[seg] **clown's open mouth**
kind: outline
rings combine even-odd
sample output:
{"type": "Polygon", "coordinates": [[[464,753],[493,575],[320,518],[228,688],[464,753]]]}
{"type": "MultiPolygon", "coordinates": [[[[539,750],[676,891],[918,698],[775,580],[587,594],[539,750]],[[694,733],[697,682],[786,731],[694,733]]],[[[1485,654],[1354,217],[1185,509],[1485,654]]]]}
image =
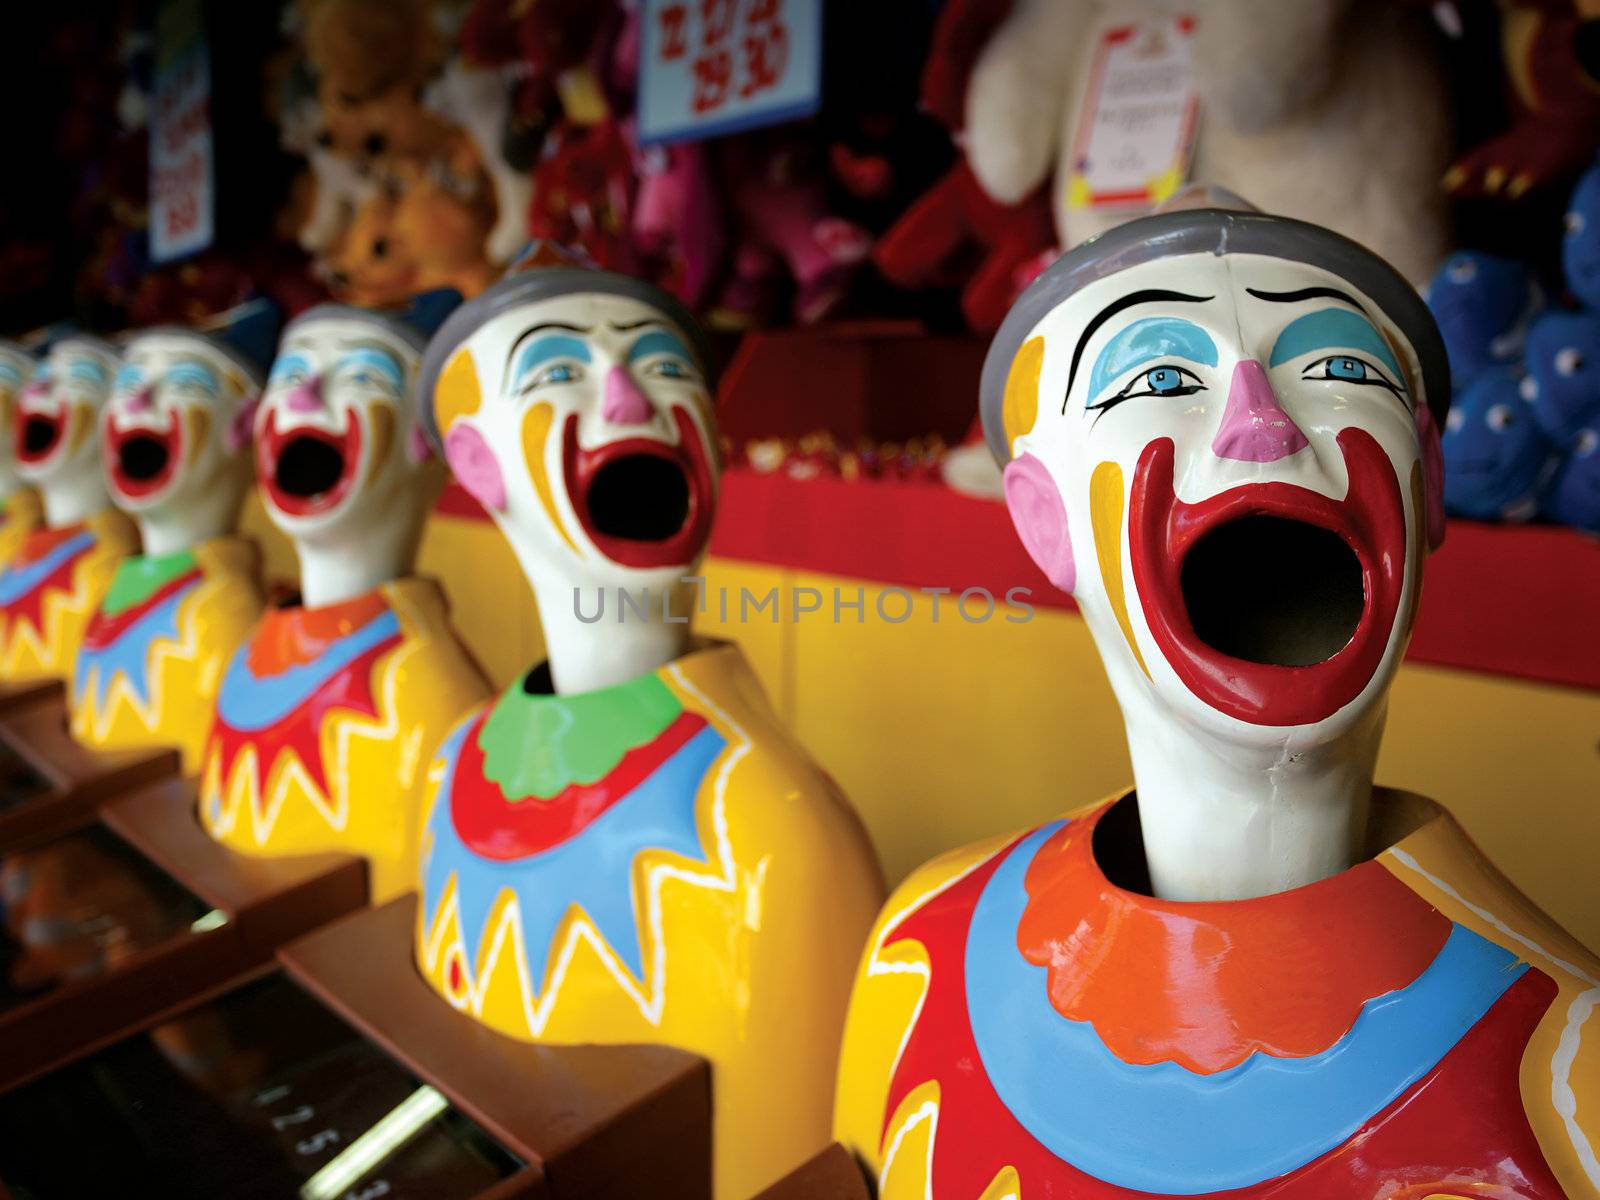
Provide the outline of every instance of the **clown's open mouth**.
{"type": "Polygon", "coordinates": [[[167,431],[142,428],[120,429],[109,427],[106,436],[111,480],[117,491],[125,496],[137,498],[155,493],[169,482],[181,457],[181,421],[175,415],[167,431]]]}
{"type": "Polygon", "coordinates": [[[1156,440],[1141,455],[1130,494],[1129,549],[1137,595],[1152,636],[1170,666],[1196,695],[1217,710],[1258,725],[1289,726],[1322,721],[1356,698],[1378,670],[1396,622],[1404,582],[1407,539],[1402,495],[1392,462],[1374,438],[1353,427],[1338,436],[1350,479],[1342,502],[1289,483],[1246,484],[1189,505],[1173,491],[1174,449],[1171,440],[1156,440]]]}
{"type": "Polygon", "coordinates": [[[58,413],[26,412],[18,429],[17,440],[17,456],[22,462],[32,463],[46,460],[57,447],[65,430],[65,421],[63,415],[58,413]]]}
{"type": "Polygon", "coordinates": [[[622,565],[642,569],[687,564],[696,557],[709,535],[713,484],[708,458],[698,430],[684,409],[672,410],[680,438],[676,446],[648,438],[628,438],[587,450],[578,445],[576,416],[567,418],[563,436],[563,462],[567,492],[585,534],[603,554],[622,565]]]}
{"type": "Polygon", "coordinates": [[[612,459],[595,471],[586,496],[588,515],[595,530],[606,537],[658,543],[672,537],[683,528],[689,512],[690,492],[687,475],[678,462],[652,453],[635,453],[612,459]]]}
{"type": "Polygon", "coordinates": [[[277,425],[277,411],[271,412],[256,446],[257,470],[270,503],[287,515],[301,517],[314,515],[334,509],[351,491],[360,460],[361,426],[354,413],[348,413],[345,431],[336,434],[314,426],[300,426],[281,431],[277,425]]]}
{"type": "Polygon", "coordinates": [[[1366,606],[1361,559],[1337,532],[1304,522],[1278,516],[1252,515],[1218,525],[1196,541],[1181,567],[1181,593],[1194,632],[1202,642],[1225,655],[1253,663],[1283,666],[1310,666],[1330,659],[1351,642],[1366,606]]]}

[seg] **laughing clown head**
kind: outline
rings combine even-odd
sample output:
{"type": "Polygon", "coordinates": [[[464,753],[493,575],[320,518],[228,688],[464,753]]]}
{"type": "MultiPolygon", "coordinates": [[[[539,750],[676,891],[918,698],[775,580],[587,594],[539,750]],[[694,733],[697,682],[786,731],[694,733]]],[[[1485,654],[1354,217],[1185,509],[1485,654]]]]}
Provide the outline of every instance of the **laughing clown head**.
{"type": "Polygon", "coordinates": [[[255,422],[257,473],[272,521],[298,542],[360,546],[363,533],[381,526],[419,530],[442,479],[442,472],[414,422],[413,394],[427,338],[460,298],[453,289],[419,294],[405,310],[383,311],[338,304],[321,304],[297,316],[285,327],[255,422]]]}
{"type": "Polygon", "coordinates": [[[135,333],[127,342],[105,415],[102,443],[106,476],[116,505],[134,516],[196,526],[186,544],[223,533],[230,527],[253,473],[248,448],[252,424],[280,323],[275,305],[259,299],[222,315],[210,328],[156,327],[135,333]],[[215,519],[223,528],[200,528],[215,519]]]}
{"type": "Polygon", "coordinates": [[[82,483],[98,489],[101,469],[97,432],[100,415],[110,395],[120,356],[112,345],[96,337],[71,332],[52,342],[35,368],[31,381],[21,389],[15,426],[15,450],[20,477],[45,490],[82,483]]]}
{"type": "Polygon", "coordinates": [[[1402,277],[1377,256],[1324,228],[1255,212],[1205,208],[1151,215],[1076,248],[1041,275],[1015,304],[988,353],[981,384],[986,439],[1003,466],[1006,502],[1023,545],[1051,581],[1074,596],[1092,630],[1128,722],[1179,722],[1234,745],[1322,744],[1381,708],[1411,628],[1425,553],[1444,537],[1439,434],[1451,390],[1444,347],[1427,307],[1402,277]]]}
{"type": "Polygon", "coordinates": [[[709,353],[702,332],[683,306],[667,293],[634,278],[582,266],[541,245],[513,266],[507,277],[454,314],[429,346],[419,397],[423,422],[460,482],[484,505],[510,542],[531,582],[556,578],[629,588],[668,588],[697,561],[708,539],[715,502],[717,472],[709,353]]]}
{"type": "Polygon", "coordinates": [[[0,431],[4,431],[5,436],[0,436],[0,499],[16,490],[19,483],[16,470],[16,440],[13,432],[16,428],[17,402],[20,393],[30,380],[34,369],[34,360],[25,348],[13,342],[0,340],[0,431]]]}

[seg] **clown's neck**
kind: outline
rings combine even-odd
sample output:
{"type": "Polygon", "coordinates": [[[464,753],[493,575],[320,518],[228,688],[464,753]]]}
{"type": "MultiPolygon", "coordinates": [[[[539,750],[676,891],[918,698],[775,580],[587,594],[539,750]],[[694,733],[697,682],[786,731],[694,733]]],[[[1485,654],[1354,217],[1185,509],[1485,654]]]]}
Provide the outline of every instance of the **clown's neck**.
{"type": "Polygon", "coordinates": [[[361,527],[359,541],[347,530],[333,537],[293,540],[300,567],[300,593],[305,608],[319,608],[348,601],[376,590],[381,585],[411,574],[420,533],[411,521],[399,520],[387,523],[377,521],[361,527]]]}
{"type": "Polygon", "coordinates": [[[28,486],[16,471],[14,464],[0,462],[0,504],[7,500],[28,486]]]}
{"type": "MultiPolygon", "coordinates": [[[[557,694],[582,693],[616,685],[658,669],[684,654],[689,646],[689,624],[664,620],[662,592],[653,588],[647,597],[636,589],[637,608],[623,608],[616,586],[603,587],[580,578],[560,578],[541,570],[534,587],[552,680],[557,694]]],[[[678,595],[670,608],[675,618],[685,614],[689,608],[678,595]]]]}
{"type": "Polygon", "coordinates": [[[161,508],[135,514],[144,552],[147,556],[158,557],[189,549],[228,534],[235,528],[241,496],[238,489],[219,485],[182,498],[181,504],[164,504],[161,508]]]}
{"type": "Polygon", "coordinates": [[[1364,844],[1375,762],[1385,714],[1381,704],[1342,737],[1321,746],[1249,749],[1217,740],[1165,713],[1126,713],[1145,853],[1155,895],[1170,900],[1235,900],[1261,896],[1309,884],[1347,869],[1360,859],[1364,844]]]}
{"type": "Polygon", "coordinates": [[[37,486],[41,496],[46,526],[60,528],[79,524],[110,506],[109,495],[101,473],[97,470],[72,472],[41,481],[37,486]]]}

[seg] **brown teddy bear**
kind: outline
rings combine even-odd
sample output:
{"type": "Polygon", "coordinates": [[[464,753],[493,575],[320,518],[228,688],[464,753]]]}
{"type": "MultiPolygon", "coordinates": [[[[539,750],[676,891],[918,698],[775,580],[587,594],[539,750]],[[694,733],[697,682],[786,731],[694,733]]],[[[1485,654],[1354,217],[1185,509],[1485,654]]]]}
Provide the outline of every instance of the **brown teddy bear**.
{"type": "Polygon", "coordinates": [[[322,255],[322,273],[337,296],[359,304],[391,304],[429,287],[446,285],[480,291],[492,273],[484,248],[497,213],[488,175],[470,136],[451,118],[424,103],[424,94],[439,77],[449,51],[430,0],[299,0],[306,68],[312,91],[299,108],[317,122],[304,147],[315,179],[306,207],[311,215],[299,233],[302,244],[322,255]]]}
{"type": "Polygon", "coordinates": [[[402,169],[404,183],[385,188],[359,208],[338,246],[326,262],[329,289],[342,300],[366,306],[397,305],[416,293],[440,287],[452,287],[471,297],[491,284],[497,272],[483,257],[483,245],[495,215],[492,202],[481,189],[477,196],[464,196],[439,172],[412,167],[402,169]]]}

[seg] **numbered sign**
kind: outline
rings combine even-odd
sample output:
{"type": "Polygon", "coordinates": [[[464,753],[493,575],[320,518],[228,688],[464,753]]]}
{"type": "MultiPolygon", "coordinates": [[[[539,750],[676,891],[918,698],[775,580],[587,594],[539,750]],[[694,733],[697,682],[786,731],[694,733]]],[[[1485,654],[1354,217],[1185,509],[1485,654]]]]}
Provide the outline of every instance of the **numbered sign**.
{"type": "Polygon", "coordinates": [[[644,0],[638,107],[638,137],[641,144],[695,140],[811,115],[819,107],[821,82],[821,0],[644,0]]]}
{"type": "Polygon", "coordinates": [[[210,65],[199,0],[163,0],[157,13],[156,56],[150,136],[149,246],[152,260],[160,263],[195,253],[211,245],[214,232],[213,146],[210,119],[210,65]]]}

